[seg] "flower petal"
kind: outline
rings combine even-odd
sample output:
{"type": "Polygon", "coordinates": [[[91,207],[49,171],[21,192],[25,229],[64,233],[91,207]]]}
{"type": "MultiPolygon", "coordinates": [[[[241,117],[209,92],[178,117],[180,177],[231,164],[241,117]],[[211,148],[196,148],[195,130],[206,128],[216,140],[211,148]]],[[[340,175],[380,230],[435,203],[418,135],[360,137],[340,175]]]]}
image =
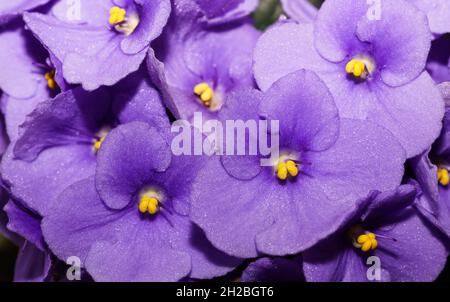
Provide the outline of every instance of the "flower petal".
{"type": "Polygon", "coordinates": [[[171,153],[169,143],[158,131],[158,130],[143,122],[133,122],[128,124],[118,126],[108,133],[97,155],[96,186],[100,196],[105,203],[110,207],[114,209],[121,209],[128,205],[132,199],[147,183],[154,175],[155,173],[164,171],[169,167],[171,160],[171,153]]]}
{"type": "Polygon", "coordinates": [[[321,71],[327,72],[331,72],[339,70],[321,57],[317,52],[313,44],[313,25],[305,24],[301,25],[291,22],[277,24],[268,29],[260,38],[257,43],[254,52],[254,75],[259,87],[264,91],[268,90],[273,83],[282,77],[301,69],[313,70],[318,73],[321,71]]]}

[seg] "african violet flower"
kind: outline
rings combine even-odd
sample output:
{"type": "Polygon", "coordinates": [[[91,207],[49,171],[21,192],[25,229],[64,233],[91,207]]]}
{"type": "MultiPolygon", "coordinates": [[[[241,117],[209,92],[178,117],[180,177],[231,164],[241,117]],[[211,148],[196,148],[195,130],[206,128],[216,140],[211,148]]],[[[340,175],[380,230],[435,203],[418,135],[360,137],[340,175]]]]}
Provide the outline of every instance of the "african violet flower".
{"type": "Polygon", "coordinates": [[[267,257],[258,259],[250,263],[246,269],[243,272],[240,279],[241,282],[297,282],[304,281],[302,266],[301,257],[297,256],[297,257],[290,259],[278,257],[272,258],[267,257]]]}
{"type": "Polygon", "coordinates": [[[32,35],[30,32],[25,30],[23,22],[19,21],[14,21],[3,28],[0,32],[0,68],[2,72],[0,76],[0,88],[3,92],[1,99],[1,105],[5,118],[7,132],[11,140],[17,139],[19,125],[25,121],[25,117],[34,110],[38,103],[46,100],[55,95],[59,91],[59,87],[64,88],[64,81],[60,78],[61,73],[55,58],[49,58],[49,54],[45,50],[32,35]]]}
{"type": "Polygon", "coordinates": [[[311,3],[307,0],[281,0],[284,12],[291,18],[299,22],[310,22],[314,21],[317,15],[318,9],[311,3]]]}
{"type": "MultiPolygon", "coordinates": [[[[443,128],[440,136],[433,145],[432,148],[413,158],[409,162],[409,166],[411,167],[414,177],[417,182],[412,181],[418,189],[418,194],[416,204],[417,209],[432,223],[447,235],[450,241],[450,195],[449,182],[450,160],[450,107],[447,107],[443,122],[443,128]]],[[[444,98],[450,102],[450,83],[445,83],[440,85],[444,98]]]]}
{"type": "Polygon", "coordinates": [[[23,13],[23,12],[31,10],[35,8],[43,5],[49,2],[51,0],[12,0],[8,1],[1,1],[0,6],[0,26],[8,22],[23,13]]]}
{"type": "Polygon", "coordinates": [[[409,158],[425,150],[439,134],[443,112],[443,103],[435,86],[429,75],[423,71],[430,46],[431,36],[427,24],[426,16],[412,5],[400,0],[383,0],[379,17],[370,7],[365,0],[332,0],[323,4],[313,25],[289,23],[277,24],[263,34],[256,46],[254,71],[257,82],[261,89],[266,90],[280,77],[302,68],[314,70],[328,86],[334,98],[341,117],[372,121],[390,130],[399,140],[406,151],[409,158]]]}
{"type": "Polygon", "coordinates": [[[367,195],[370,191],[391,189],[399,184],[403,173],[404,151],[391,133],[373,123],[339,118],[336,106],[326,86],[313,72],[301,70],[279,80],[263,95],[257,91],[237,92],[227,99],[227,109],[235,119],[249,120],[258,118],[257,107],[262,116],[269,121],[279,120],[280,157],[274,159],[269,167],[260,167],[260,156],[227,156],[209,161],[194,184],[190,217],[205,231],[209,240],[218,248],[232,255],[243,257],[255,257],[262,253],[274,255],[294,254],[308,248],[337,229],[355,209],[357,200],[367,195]]]}
{"type": "Polygon", "coordinates": [[[40,225],[41,218],[17,202],[9,200],[3,209],[7,217],[7,222],[6,226],[9,232],[13,233],[12,238],[16,244],[21,248],[16,261],[14,281],[43,281],[48,275],[51,265],[51,261],[50,254],[44,241],[40,225]]]}
{"type": "Polygon", "coordinates": [[[211,25],[223,24],[232,21],[240,19],[249,15],[255,10],[258,5],[258,0],[213,0],[215,1],[207,0],[195,0],[200,9],[203,13],[208,24],[211,25]]]}
{"type": "Polygon", "coordinates": [[[198,10],[182,10],[183,14],[181,19],[181,12],[173,14],[165,31],[155,44],[155,56],[151,52],[148,59],[148,65],[154,80],[163,91],[167,105],[176,117],[191,120],[194,112],[202,112],[205,118],[211,118],[223,106],[227,93],[239,87],[254,87],[254,81],[252,73],[252,52],[257,39],[261,34],[251,25],[246,23],[230,26],[205,29],[197,22],[198,10]]]}
{"type": "Polygon", "coordinates": [[[171,8],[169,0],[96,0],[81,0],[79,6],[81,10],[79,15],[68,15],[68,2],[60,1],[54,6],[52,12],[54,16],[49,16],[36,13],[24,13],[24,20],[32,31],[43,44],[62,64],[64,78],[71,84],[81,84],[87,90],[93,90],[102,85],[112,85],[132,72],[137,70],[146,56],[151,41],[159,36],[168,19],[171,8]]]}
{"type": "Polygon", "coordinates": [[[80,88],[76,88],[62,93],[55,98],[42,103],[28,116],[27,120],[21,127],[21,134],[17,141],[12,142],[8,148],[2,160],[2,177],[10,189],[13,196],[41,215],[45,214],[49,206],[49,202],[68,186],[93,174],[96,166],[96,152],[101,146],[102,141],[109,130],[119,124],[137,120],[145,121],[156,126],[168,125],[168,119],[162,106],[159,94],[148,81],[138,72],[131,75],[113,87],[87,92],[80,88]]]}
{"type": "Polygon", "coordinates": [[[415,209],[410,206],[414,201],[415,197],[414,186],[404,185],[394,190],[381,193],[375,193],[369,198],[358,203],[358,207],[337,232],[310,249],[303,253],[303,268],[307,281],[351,281],[355,282],[380,281],[431,281],[436,278],[445,265],[448,253],[444,244],[440,241],[439,234],[422,220],[415,209]],[[380,264],[378,278],[374,266],[371,271],[368,266],[380,264]],[[373,256],[378,258],[369,258],[373,256]]]}
{"type": "Polygon", "coordinates": [[[432,33],[438,36],[446,33],[450,33],[450,1],[446,0],[407,0],[411,3],[424,12],[427,16],[430,29],[432,33]]]}
{"type": "Polygon", "coordinates": [[[87,270],[96,281],[122,280],[127,281],[175,281],[187,276],[191,278],[209,278],[226,273],[237,265],[241,260],[226,255],[214,248],[206,239],[201,231],[191,223],[188,216],[190,188],[197,172],[206,160],[202,157],[172,156],[170,148],[170,134],[168,130],[161,131],[143,122],[132,122],[113,129],[107,136],[98,154],[98,163],[96,175],[73,185],[66,190],[55,200],[54,206],[43,219],[43,229],[46,240],[54,253],[62,259],[72,255],[79,256],[87,270]]]}

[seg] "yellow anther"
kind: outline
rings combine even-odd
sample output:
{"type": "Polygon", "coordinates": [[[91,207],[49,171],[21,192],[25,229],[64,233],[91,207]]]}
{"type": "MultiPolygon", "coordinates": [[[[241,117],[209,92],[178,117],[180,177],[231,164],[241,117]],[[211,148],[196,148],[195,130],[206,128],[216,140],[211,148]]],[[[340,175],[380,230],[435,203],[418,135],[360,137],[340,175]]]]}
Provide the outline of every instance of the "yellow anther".
{"type": "Polygon", "coordinates": [[[346,68],[345,68],[347,73],[352,74],[356,77],[361,77],[366,72],[366,68],[365,63],[361,61],[356,59],[352,59],[346,64],[346,68]]]}
{"type": "Polygon", "coordinates": [[[141,199],[139,205],[139,212],[141,212],[143,214],[147,212],[153,215],[157,213],[159,209],[159,201],[155,197],[151,197],[144,195],[141,199]]]}
{"type": "Polygon", "coordinates": [[[194,93],[199,96],[210,87],[209,86],[208,84],[203,82],[204,83],[197,84],[194,88],[194,93]]]}
{"type": "Polygon", "coordinates": [[[202,102],[206,107],[210,107],[211,106],[211,102],[214,96],[214,92],[213,90],[207,83],[203,82],[204,83],[197,84],[194,88],[194,94],[198,96],[202,102]]]}
{"type": "Polygon", "coordinates": [[[143,197],[140,202],[139,205],[139,211],[144,214],[145,212],[146,214],[149,204],[149,199],[143,197]]]}
{"type": "Polygon", "coordinates": [[[447,169],[445,168],[438,168],[438,170],[437,174],[439,183],[443,186],[447,186],[449,183],[449,174],[447,169]]]}
{"type": "Polygon", "coordinates": [[[360,247],[363,252],[367,252],[371,250],[375,250],[377,248],[378,244],[376,237],[374,233],[369,233],[365,234],[359,235],[356,241],[360,247]]]}
{"type": "Polygon", "coordinates": [[[298,175],[299,171],[297,166],[295,162],[291,160],[288,160],[286,163],[287,170],[292,177],[296,177],[298,175]]]}
{"type": "Polygon", "coordinates": [[[288,175],[288,171],[286,163],[282,162],[277,165],[277,175],[278,179],[282,180],[286,180],[288,175]]]}
{"type": "Polygon", "coordinates": [[[47,85],[51,90],[55,90],[58,87],[56,82],[54,78],[55,76],[55,71],[53,68],[53,70],[46,72],[44,76],[46,81],[47,81],[47,85]]]}
{"type": "Polygon", "coordinates": [[[299,174],[299,169],[296,163],[292,160],[284,160],[280,159],[280,160],[276,166],[276,174],[278,179],[283,180],[287,180],[288,176],[295,177],[299,174]]]}
{"type": "Polygon", "coordinates": [[[157,205],[153,204],[149,204],[148,208],[148,212],[152,215],[156,214],[158,210],[158,209],[157,205]]]}
{"type": "Polygon", "coordinates": [[[98,152],[101,147],[102,144],[105,139],[106,135],[102,136],[100,139],[96,139],[94,143],[94,151],[97,152],[98,152]]]}
{"type": "Polygon", "coordinates": [[[110,10],[109,23],[112,25],[126,21],[126,11],[123,9],[117,6],[113,6],[110,10]]]}
{"type": "Polygon", "coordinates": [[[200,98],[204,103],[209,102],[212,100],[213,96],[213,94],[214,94],[212,89],[210,88],[206,89],[200,96],[200,98]]]}

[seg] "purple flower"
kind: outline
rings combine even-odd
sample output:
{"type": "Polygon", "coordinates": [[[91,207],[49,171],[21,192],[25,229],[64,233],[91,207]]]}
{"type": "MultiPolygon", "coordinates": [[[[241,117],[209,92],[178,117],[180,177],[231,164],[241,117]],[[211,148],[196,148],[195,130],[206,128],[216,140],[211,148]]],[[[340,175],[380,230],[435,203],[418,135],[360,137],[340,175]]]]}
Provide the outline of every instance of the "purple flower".
{"type": "Polygon", "coordinates": [[[360,203],[358,208],[339,231],[303,253],[303,268],[307,281],[351,281],[356,282],[379,281],[431,281],[436,278],[445,265],[447,255],[447,251],[436,232],[423,221],[411,205],[415,198],[414,186],[404,185],[395,190],[377,194],[360,203]],[[379,269],[377,278],[376,269],[379,269]]]}
{"type": "Polygon", "coordinates": [[[262,253],[273,255],[293,254],[308,248],[340,227],[354,210],[358,199],[366,196],[370,191],[391,189],[399,184],[403,173],[404,151],[391,133],[373,123],[339,118],[336,107],[326,86],[313,72],[301,70],[279,80],[263,95],[257,91],[235,94],[227,100],[228,110],[233,111],[234,119],[258,119],[256,109],[260,106],[260,115],[271,121],[278,120],[280,124],[280,157],[274,159],[271,167],[260,167],[260,156],[225,156],[211,160],[200,173],[194,187],[190,218],[205,231],[209,240],[218,248],[232,255],[240,257],[255,257],[262,253]]]}
{"type": "Polygon", "coordinates": [[[184,14],[182,19],[179,14],[174,14],[169,23],[164,34],[158,40],[155,46],[156,57],[151,52],[148,59],[148,65],[151,73],[163,91],[167,105],[176,117],[190,120],[195,112],[202,112],[206,118],[211,118],[218,112],[223,105],[227,94],[231,91],[240,87],[254,87],[254,81],[252,70],[252,55],[254,46],[260,34],[254,27],[246,23],[231,27],[217,27],[207,30],[203,29],[197,22],[197,12],[192,9],[188,15],[183,9],[184,14]]]}
{"type": "Polygon", "coordinates": [[[400,0],[383,0],[380,10],[368,6],[365,0],[336,0],[327,1],[323,4],[313,25],[286,23],[275,25],[262,36],[257,44],[254,57],[255,61],[254,70],[257,83],[262,90],[266,90],[279,78],[289,73],[303,68],[315,71],[328,86],[335,100],[341,117],[372,121],[390,130],[401,142],[409,158],[424,151],[439,134],[443,112],[443,103],[438,91],[428,74],[423,71],[430,46],[431,36],[427,24],[426,16],[412,5],[400,0]]]}
{"type": "Polygon", "coordinates": [[[25,117],[34,110],[37,104],[48,99],[59,91],[58,87],[64,87],[64,83],[60,77],[60,69],[54,67],[57,63],[55,59],[50,60],[47,52],[30,33],[24,29],[24,24],[20,21],[9,23],[0,34],[0,43],[6,47],[0,47],[0,67],[2,70],[0,77],[0,89],[4,92],[1,98],[1,105],[5,118],[7,133],[11,140],[17,139],[19,125],[25,121],[25,117]]]}
{"type": "Polygon", "coordinates": [[[168,119],[164,109],[161,104],[160,96],[153,86],[138,72],[131,75],[113,87],[89,92],[77,88],[61,93],[54,99],[43,102],[28,116],[27,120],[21,127],[21,134],[17,141],[12,142],[5,154],[2,161],[2,176],[9,187],[13,196],[41,215],[47,212],[49,205],[49,201],[55,198],[68,186],[93,174],[96,166],[96,153],[109,129],[121,124],[137,120],[144,121],[156,126],[163,126],[168,125],[168,119]]]}
{"type": "Polygon", "coordinates": [[[0,4],[0,26],[8,22],[23,13],[23,12],[31,10],[35,8],[43,5],[49,2],[51,0],[15,0],[11,1],[2,1],[0,4]]]}
{"type": "MultiPolygon", "coordinates": [[[[432,148],[413,158],[408,161],[416,181],[410,181],[417,187],[418,193],[416,202],[416,206],[420,213],[445,234],[450,241],[450,195],[449,182],[450,160],[450,108],[447,108],[443,123],[443,128],[440,136],[434,144],[432,148]]],[[[449,85],[442,84],[441,89],[446,100],[450,100],[450,92],[449,85]]]]}
{"type": "Polygon", "coordinates": [[[408,0],[427,15],[429,26],[432,33],[436,35],[441,35],[446,33],[450,33],[450,2],[446,0],[408,0]]]}
{"type": "Polygon", "coordinates": [[[299,282],[304,280],[301,257],[298,256],[292,259],[275,257],[277,258],[260,258],[249,264],[248,267],[244,270],[240,279],[241,282],[299,282]]]}
{"type": "Polygon", "coordinates": [[[170,135],[168,131],[159,132],[156,128],[142,122],[134,122],[114,128],[107,136],[98,154],[98,163],[95,179],[91,177],[73,185],[61,194],[43,220],[43,229],[46,240],[54,253],[63,260],[70,255],[77,255],[95,280],[100,281],[175,281],[187,276],[191,278],[209,278],[224,274],[239,264],[240,260],[226,255],[214,248],[206,239],[200,229],[193,225],[187,216],[189,209],[189,197],[193,179],[204,162],[204,157],[172,156],[170,149],[170,135]]]}
{"type": "Polygon", "coordinates": [[[307,0],[281,0],[282,5],[284,11],[289,17],[298,22],[312,22],[316,19],[318,10],[314,5],[307,0]]]}
{"type": "Polygon", "coordinates": [[[101,0],[97,1],[81,0],[80,5],[81,10],[79,14],[69,15],[66,1],[57,2],[52,11],[54,16],[48,16],[36,13],[24,13],[24,20],[37,37],[62,64],[64,78],[71,84],[81,84],[87,90],[93,90],[102,85],[112,85],[129,74],[137,70],[146,56],[151,41],[158,37],[166,23],[171,9],[169,0],[146,1],[142,0],[101,0]]]}
{"type": "Polygon", "coordinates": [[[50,253],[45,242],[44,242],[40,225],[41,221],[41,217],[32,212],[13,200],[9,200],[3,209],[7,216],[7,226],[8,232],[12,232],[12,238],[16,244],[20,247],[19,253],[16,262],[14,280],[21,282],[29,282],[44,281],[47,277],[50,271],[51,263],[50,253]]]}

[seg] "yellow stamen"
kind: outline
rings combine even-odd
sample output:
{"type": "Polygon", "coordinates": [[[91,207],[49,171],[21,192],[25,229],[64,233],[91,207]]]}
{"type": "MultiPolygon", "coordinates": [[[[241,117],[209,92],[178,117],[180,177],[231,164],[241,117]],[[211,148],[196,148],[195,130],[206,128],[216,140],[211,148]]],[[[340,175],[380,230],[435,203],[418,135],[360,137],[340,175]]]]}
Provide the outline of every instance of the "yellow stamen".
{"type": "Polygon", "coordinates": [[[109,23],[112,25],[126,21],[125,15],[126,17],[126,11],[123,9],[117,6],[113,6],[110,10],[110,12],[109,23]]]}
{"type": "Polygon", "coordinates": [[[361,77],[361,76],[366,74],[367,69],[365,64],[363,61],[355,59],[351,59],[346,65],[346,69],[345,67],[347,73],[352,74],[356,77],[361,77]]]}
{"type": "Polygon", "coordinates": [[[278,179],[282,180],[286,180],[288,175],[288,171],[287,168],[286,163],[282,162],[278,164],[277,169],[277,175],[278,179]]]}
{"type": "Polygon", "coordinates": [[[55,90],[58,87],[56,82],[54,78],[55,76],[55,71],[53,68],[53,70],[46,72],[44,76],[46,81],[47,81],[47,85],[51,90],[55,90]]]}
{"type": "Polygon", "coordinates": [[[371,250],[375,250],[377,248],[378,244],[377,240],[376,239],[376,235],[373,233],[366,233],[368,234],[363,234],[358,236],[356,241],[358,245],[363,252],[367,252],[371,250]]]}
{"type": "Polygon", "coordinates": [[[139,211],[143,214],[147,212],[152,215],[156,214],[158,212],[159,208],[159,201],[155,197],[151,197],[144,195],[143,197],[142,195],[139,205],[139,211]]]}
{"type": "Polygon", "coordinates": [[[292,177],[296,177],[298,175],[299,171],[297,166],[295,162],[291,160],[289,160],[286,162],[286,166],[289,173],[292,177]]]}
{"type": "Polygon", "coordinates": [[[139,211],[144,214],[145,212],[146,214],[149,204],[149,199],[143,197],[140,202],[139,205],[139,211]]]}
{"type": "Polygon", "coordinates": [[[443,186],[447,186],[449,183],[449,174],[447,169],[445,168],[438,168],[438,170],[437,174],[439,183],[443,186]]]}
{"type": "Polygon", "coordinates": [[[209,88],[209,85],[208,84],[203,82],[204,83],[197,84],[194,88],[194,93],[197,95],[201,95],[205,90],[209,88]]]}
{"type": "Polygon", "coordinates": [[[295,177],[298,175],[299,171],[297,164],[292,160],[288,160],[286,161],[281,161],[277,164],[276,168],[277,178],[281,180],[285,180],[289,177],[287,176],[295,177]]]}
{"type": "Polygon", "coordinates": [[[207,83],[203,82],[195,86],[193,91],[195,95],[197,95],[200,99],[204,106],[209,107],[211,106],[211,102],[214,96],[214,91],[207,83]]]}
{"type": "Polygon", "coordinates": [[[105,139],[106,135],[102,136],[100,139],[96,139],[94,143],[94,151],[97,152],[98,152],[101,147],[102,144],[105,139]]]}
{"type": "Polygon", "coordinates": [[[113,6],[110,10],[109,24],[114,26],[115,30],[127,36],[133,33],[135,29],[136,29],[140,22],[139,16],[136,14],[130,14],[128,17],[126,10],[121,8],[117,6],[113,6]]]}

